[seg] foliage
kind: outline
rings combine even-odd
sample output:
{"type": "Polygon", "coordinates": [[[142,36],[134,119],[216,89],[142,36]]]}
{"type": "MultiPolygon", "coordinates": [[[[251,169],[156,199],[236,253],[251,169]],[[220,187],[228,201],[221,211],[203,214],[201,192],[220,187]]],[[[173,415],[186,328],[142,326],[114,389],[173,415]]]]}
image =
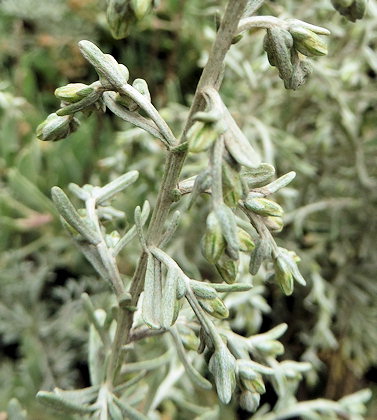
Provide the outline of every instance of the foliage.
{"type": "MultiPolygon", "coordinates": [[[[33,399],[38,390],[59,387],[54,393],[39,392],[40,401],[78,417],[106,411],[111,418],[158,418],[163,415],[173,418],[232,418],[240,407],[252,412],[261,407],[251,418],[335,418],[346,414],[360,419],[368,392],[343,397],[363,386],[361,378],[376,361],[374,261],[375,213],[375,170],[373,164],[376,154],[376,100],[372,92],[376,82],[375,28],[377,5],[371,0],[364,20],[353,25],[334,13],[329,1],[311,2],[265,2],[258,15],[280,17],[276,32],[276,21],[247,23],[248,34],[229,50],[221,96],[207,88],[205,112],[193,114],[195,121],[187,135],[190,150],[173,198],[168,223],[157,225],[157,243],[151,242],[148,199],[153,211],[162,173],[164,146],[172,156],[186,151],[174,152],[175,140],[166,124],[176,133],[183,129],[197,78],[196,60],[204,63],[215,36],[214,2],[164,2],[140,20],[133,17],[126,41],[111,41],[105,20],[104,4],[70,1],[39,9],[40,2],[23,1],[23,7],[2,1],[1,31],[14,32],[1,57],[15,68],[0,93],[2,135],[1,180],[6,183],[0,197],[2,216],[0,334],[4,354],[17,350],[18,361],[5,357],[1,364],[1,376],[7,379],[0,391],[0,400],[10,419],[24,416],[15,396],[27,410],[28,418],[58,418],[33,399]],[[281,85],[297,88],[304,79],[291,76],[302,68],[302,38],[291,41],[298,23],[293,16],[330,29],[330,56],[310,59],[315,71],[302,89],[288,94],[281,85]],[[140,252],[148,262],[143,305],[137,310],[128,346],[110,345],[122,318],[128,320],[141,290],[123,290],[131,281],[140,252]],[[102,50],[113,51],[119,63],[126,63],[135,81],[122,91],[129,74],[108,56],[105,60],[90,42],[81,43],[81,50],[100,75],[99,84],[74,45],[81,38],[98,40],[102,50]],[[63,142],[37,143],[32,133],[37,124],[57,107],[49,92],[68,82],[87,83],[55,92],[64,105],[37,132],[42,140],[55,140],[79,129],[63,142]],[[66,227],[95,269],[85,262],[67,235],[62,235],[58,215],[48,190],[56,184],[66,191],[69,183],[73,205],[61,190],[54,188],[52,196],[60,214],[74,229],[66,227]],[[98,112],[103,102],[118,116],[147,130],[124,125],[98,112]],[[289,296],[293,290],[293,279],[305,283],[296,266],[297,256],[285,248],[297,252],[307,287],[296,286],[293,295],[285,299],[276,284],[289,296]],[[281,33],[289,41],[284,60],[275,56],[281,33]],[[237,394],[230,406],[218,405],[211,381],[223,403],[228,403],[237,381],[237,394]],[[231,210],[242,199],[247,219],[231,210]],[[295,395],[301,376],[306,378],[297,402],[295,395]],[[117,357],[127,360],[117,373],[117,357]],[[61,15],[70,28],[55,24],[61,15]],[[161,116],[151,109],[149,92],[161,116]],[[260,154],[266,164],[248,160],[260,154]],[[311,397],[339,398],[339,403],[311,397]],[[106,202],[117,192],[112,208],[106,202]],[[82,110],[96,114],[83,119],[82,110]],[[115,381],[113,390],[107,388],[108,380],[115,381]],[[121,255],[116,266],[112,254],[121,255]],[[118,299],[110,295],[110,283],[118,299]],[[312,389],[315,383],[326,391],[312,389]]],[[[300,23],[305,31],[326,31],[300,23]]]]}

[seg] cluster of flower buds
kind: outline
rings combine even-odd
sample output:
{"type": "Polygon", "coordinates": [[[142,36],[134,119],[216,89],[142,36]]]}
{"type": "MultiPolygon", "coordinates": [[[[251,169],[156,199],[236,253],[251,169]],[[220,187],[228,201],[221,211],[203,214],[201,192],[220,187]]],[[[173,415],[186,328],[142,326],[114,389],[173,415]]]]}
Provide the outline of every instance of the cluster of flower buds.
{"type": "Polygon", "coordinates": [[[106,12],[107,16],[107,20],[112,36],[116,39],[121,39],[127,37],[133,24],[147,15],[156,3],[154,0],[107,0],[107,8],[106,12]]]}
{"type": "Polygon", "coordinates": [[[287,29],[276,27],[268,28],[264,41],[264,50],[266,51],[268,59],[271,65],[277,67],[280,77],[284,82],[285,88],[295,90],[305,83],[312,70],[311,63],[303,57],[321,56],[327,54],[327,46],[317,33],[324,34],[323,30],[315,33],[315,29],[311,30],[303,26],[293,24],[287,29]]]}
{"type": "Polygon", "coordinates": [[[367,0],[331,0],[334,7],[340,14],[344,16],[349,20],[353,22],[359,19],[362,19],[365,13],[367,2],[367,0]]]}

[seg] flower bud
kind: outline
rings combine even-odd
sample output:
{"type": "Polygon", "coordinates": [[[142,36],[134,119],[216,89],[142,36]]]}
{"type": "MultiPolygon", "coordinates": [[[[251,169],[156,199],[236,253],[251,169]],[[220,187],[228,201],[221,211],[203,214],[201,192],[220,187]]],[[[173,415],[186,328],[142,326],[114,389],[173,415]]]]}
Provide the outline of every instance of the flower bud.
{"type": "Polygon", "coordinates": [[[238,201],[242,198],[243,194],[243,187],[240,172],[235,168],[230,165],[225,161],[223,161],[222,168],[222,183],[223,197],[225,204],[229,207],[237,207],[238,201]]]}
{"type": "Polygon", "coordinates": [[[271,252],[271,248],[270,244],[267,240],[261,239],[256,245],[250,256],[250,261],[249,270],[250,274],[255,275],[257,274],[261,265],[264,260],[270,257],[271,252]]]}
{"type": "Polygon", "coordinates": [[[56,89],[54,93],[57,98],[64,102],[73,103],[77,102],[92,92],[93,88],[85,84],[79,83],[71,83],[67,85],[56,89]]]}
{"type": "Polygon", "coordinates": [[[200,299],[198,300],[202,308],[208,313],[216,318],[221,319],[225,319],[229,317],[229,311],[223,302],[219,297],[214,298],[216,299],[200,299]]]}
{"type": "Polygon", "coordinates": [[[331,0],[334,7],[340,14],[344,16],[349,20],[353,22],[359,19],[362,19],[365,13],[367,2],[367,0],[331,0]]]}
{"type": "Polygon", "coordinates": [[[255,248],[255,244],[250,235],[244,230],[240,228],[238,228],[237,233],[240,245],[240,251],[245,252],[250,252],[255,248]]]}
{"type": "Polygon", "coordinates": [[[296,51],[292,51],[292,55],[293,71],[290,79],[284,81],[284,85],[286,89],[298,90],[297,89],[306,83],[313,69],[311,63],[305,59],[301,59],[296,51]]]}
{"type": "Polygon", "coordinates": [[[213,376],[215,380],[217,393],[221,401],[225,404],[229,403],[231,399],[234,389],[236,385],[235,368],[235,359],[229,351],[226,346],[222,346],[222,347],[214,352],[210,360],[209,365],[209,369],[213,376]]]}
{"type": "Polygon", "coordinates": [[[75,118],[71,116],[59,116],[54,112],[47,117],[45,121],[38,125],[36,132],[37,138],[43,141],[57,141],[65,138],[79,127],[79,121],[75,118]]]}
{"type": "Polygon", "coordinates": [[[269,230],[277,233],[282,231],[284,224],[282,217],[274,216],[269,216],[265,219],[265,223],[267,227],[269,230]]]}
{"type": "Polygon", "coordinates": [[[266,392],[265,385],[263,379],[261,375],[257,374],[256,378],[254,379],[241,378],[241,382],[243,387],[248,390],[248,391],[253,392],[260,394],[264,394],[266,392]]]}
{"type": "Polygon", "coordinates": [[[282,289],[285,295],[289,296],[293,293],[294,281],[292,272],[289,266],[282,257],[277,257],[274,261],[275,276],[277,281],[282,289]]]}
{"type": "Polygon", "coordinates": [[[107,8],[106,12],[107,20],[112,36],[116,39],[121,39],[126,37],[129,33],[130,27],[135,20],[135,16],[131,8],[128,0],[107,0],[107,8]]]}
{"type": "Polygon", "coordinates": [[[316,34],[310,30],[300,26],[294,24],[289,30],[293,38],[294,42],[294,48],[301,53],[307,56],[320,56],[328,54],[327,44],[316,34]]]}
{"type": "Polygon", "coordinates": [[[284,80],[289,80],[292,74],[293,70],[291,60],[291,49],[293,45],[293,40],[291,34],[287,30],[279,28],[268,28],[264,40],[264,48],[267,54],[270,64],[278,68],[280,78],[284,80]]]}
{"type": "Polygon", "coordinates": [[[219,132],[215,129],[214,124],[210,123],[204,123],[198,121],[193,124],[188,133],[187,136],[189,139],[189,151],[193,153],[198,153],[207,150],[214,142],[219,136],[219,132]]]}
{"type": "Polygon", "coordinates": [[[152,0],[131,0],[131,5],[134,12],[136,16],[139,21],[141,19],[148,14],[152,7],[152,0]]]}
{"type": "Polygon", "coordinates": [[[199,339],[194,333],[194,332],[189,333],[191,334],[186,333],[180,334],[180,336],[182,343],[186,350],[190,350],[197,351],[197,350],[199,346],[199,339]]]}
{"type": "Polygon", "coordinates": [[[257,409],[259,405],[260,401],[260,394],[247,390],[243,390],[241,393],[239,401],[241,407],[245,410],[251,413],[255,412],[257,409]]]}
{"type": "Polygon", "coordinates": [[[252,198],[249,193],[247,200],[246,198],[245,204],[246,208],[262,216],[274,216],[281,217],[283,214],[283,210],[281,206],[275,202],[265,198],[252,198]]]}
{"type": "Polygon", "coordinates": [[[225,241],[222,233],[220,224],[217,219],[214,213],[210,212],[207,218],[207,227],[201,243],[202,247],[202,252],[205,258],[211,263],[215,264],[219,259],[225,248],[225,241]]]}
{"type": "Polygon", "coordinates": [[[216,268],[222,278],[226,283],[231,284],[235,282],[236,280],[237,275],[238,271],[238,261],[236,261],[232,259],[225,254],[224,253],[216,264],[216,268]]]}

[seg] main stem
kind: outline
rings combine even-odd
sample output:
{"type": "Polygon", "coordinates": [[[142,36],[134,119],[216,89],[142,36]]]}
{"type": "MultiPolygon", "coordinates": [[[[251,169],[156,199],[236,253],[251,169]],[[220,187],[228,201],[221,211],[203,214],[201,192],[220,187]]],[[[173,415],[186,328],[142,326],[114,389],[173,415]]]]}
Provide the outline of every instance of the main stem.
{"type": "MultiPolygon", "coordinates": [[[[193,115],[197,112],[204,109],[205,103],[202,94],[202,89],[209,86],[218,90],[221,84],[225,56],[231,45],[233,38],[237,31],[238,24],[249,0],[229,0],[225,13],[207,62],[199,81],[186,123],[179,141],[180,146],[169,151],[166,160],[165,167],[160,189],[158,193],[156,205],[153,211],[146,238],[148,246],[158,246],[163,234],[163,228],[169,214],[170,207],[174,201],[173,192],[178,183],[183,164],[187,155],[187,149],[183,144],[186,140],[186,135],[193,122],[193,115]]],[[[111,356],[107,373],[107,380],[112,386],[115,380],[122,346],[128,341],[133,321],[133,310],[121,309],[119,313],[116,331],[111,356]]],[[[147,259],[147,253],[142,250],[132,281],[130,289],[131,298],[130,307],[136,307],[143,288],[147,259]]]]}

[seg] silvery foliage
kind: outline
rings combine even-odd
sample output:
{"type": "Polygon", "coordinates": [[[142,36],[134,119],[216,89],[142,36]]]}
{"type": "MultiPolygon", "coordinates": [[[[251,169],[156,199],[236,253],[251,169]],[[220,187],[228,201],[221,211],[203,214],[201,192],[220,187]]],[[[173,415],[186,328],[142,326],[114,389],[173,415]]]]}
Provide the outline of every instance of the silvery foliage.
{"type": "MultiPolygon", "coordinates": [[[[277,245],[273,233],[283,229],[283,209],[272,196],[296,178],[293,171],[275,179],[275,167],[261,161],[260,156],[240,129],[218,91],[225,51],[247,31],[255,27],[266,29],[264,45],[270,64],[277,68],[286,89],[296,89],[304,84],[312,69],[306,58],[326,54],[327,48],[321,36],[330,34],[326,29],[297,20],[254,15],[263,2],[230,0],[214,44],[224,46],[224,56],[219,56],[215,47],[210,56],[182,134],[178,140],[168,125],[153,105],[146,80],[136,79],[130,84],[128,69],[89,41],[80,41],[79,46],[84,57],[97,71],[99,79],[90,85],[76,83],[57,89],[55,94],[61,101],[61,108],[49,116],[37,129],[37,137],[45,142],[61,140],[80,127],[78,116],[108,109],[125,121],[143,130],[162,142],[167,152],[167,163],[157,200],[149,220],[151,205],[147,202],[134,210],[134,224],[123,236],[117,231],[107,232],[102,221],[120,218],[125,214],[111,206],[111,200],[139,179],[138,171],[129,171],[103,187],[70,184],[71,192],[84,203],[79,210],[59,187],[53,187],[52,197],[66,230],[102,279],[108,283],[116,299],[116,306],[112,310],[96,309],[88,295],[82,295],[83,307],[90,321],[88,356],[91,386],[81,390],[40,391],[37,396],[41,403],[67,414],[104,419],[136,419],[159,418],[157,407],[167,398],[187,407],[200,419],[219,418],[219,407],[205,407],[185,400],[176,384],[182,381],[205,391],[215,387],[219,400],[226,405],[235,397],[246,411],[255,412],[252,418],[268,420],[295,417],[311,419],[340,418],[361,419],[370,391],[363,391],[335,402],[324,400],[298,402],[294,394],[303,375],[312,369],[309,363],[277,360],[285,351],[279,340],[289,326],[281,324],[264,333],[245,337],[232,330],[228,305],[235,311],[234,296],[243,295],[261,311],[266,304],[251,280],[266,264],[273,267],[273,278],[285,295],[292,295],[296,283],[306,286],[298,267],[299,258],[295,253],[277,245]],[[219,272],[218,282],[212,283],[199,278],[191,278],[167,252],[166,245],[173,239],[183,211],[187,212],[202,193],[210,196],[211,204],[201,245],[203,255],[219,272]],[[132,280],[125,280],[118,267],[117,256],[137,236],[142,250],[132,280]],[[161,355],[132,362],[126,357],[139,341],[153,336],[167,350],[161,355]],[[208,153],[208,166],[200,172],[180,181],[182,164],[189,153],[208,153]],[[265,381],[270,382],[279,398],[274,408],[259,407],[260,397],[265,391],[265,381]],[[204,377],[203,359],[208,362],[209,378],[204,377]],[[176,201],[180,210],[170,211],[176,201]]],[[[129,28],[123,28],[122,12],[131,8],[142,15],[151,9],[152,2],[108,1],[108,19],[116,38],[125,36],[129,28]]],[[[347,6],[338,7],[343,15],[347,6]]]]}

